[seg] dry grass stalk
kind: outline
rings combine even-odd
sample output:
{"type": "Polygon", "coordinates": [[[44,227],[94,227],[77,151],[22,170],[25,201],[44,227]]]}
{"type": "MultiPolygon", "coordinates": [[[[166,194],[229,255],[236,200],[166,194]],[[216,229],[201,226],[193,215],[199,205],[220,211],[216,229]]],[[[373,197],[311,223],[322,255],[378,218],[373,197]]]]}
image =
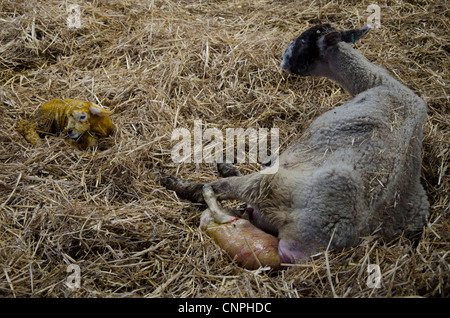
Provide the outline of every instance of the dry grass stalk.
{"type": "MultiPolygon", "coordinates": [[[[375,235],[363,239],[360,246],[344,251],[316,255],[309,263],[273,274],[262,271],[250,272],[238,267],[197,228],[202,207],[178,199],[175,194],[159,187],[154,174],[161,168],[185,178],[204,182],[216,178],[214,165],[173,164],[170,157],[172,130],[177,127],[192,129],[193,120],[201,119],[205,128],[255,127],[279,127],[282,149],[318,115],[340,104],[349,97],[340,87],[327,80],[290,77],[282,74],[278,66],[283,49],[302,30],[322,20],[342,29],[363,25],[368,14],[365,10],[371,1],[355,2],[341,1],[318,4],[259,1],[121,1],[115,0],[77,1],[81,10],[82,28],[68,29],[66,2],[53,0],[20,2],[5,0],[0,5],[0,117],[0,265],[0,296],[12,297],[333,297],[381,297],[404,296],[448,297],[450,293],[449,180],[448,174],[450,131],[449,106],[449,12],[444,3],[424,0],[419,1],[391,0],[381,6],[382,28],[371,33],[358,47],[369,60],[383,65],[425,100],[429,111],[424,142],[423,180],[431,203],[431,215],[422,235],[414,240],[403,237],[386,243],[375,235]],[[15,131],[20,120],[31,117],[38,106],[53,98],[73,98],[100,103],[114,111],[112,118],[118,129],[114,136],[104,141],[104,150],[92,152],[75,150],[58,138],[48,137],[44,145],[32,149],[15,131]],[[367,287],[367,264],[379,264],[382,275],[381,288],[367,287]],[[73,290],[68,287],[67,264],[78,264],[81,270],[81,287],[73,290]]],[[[256,165],[239,166],[244,174],[256,170],[256,165]]]]}

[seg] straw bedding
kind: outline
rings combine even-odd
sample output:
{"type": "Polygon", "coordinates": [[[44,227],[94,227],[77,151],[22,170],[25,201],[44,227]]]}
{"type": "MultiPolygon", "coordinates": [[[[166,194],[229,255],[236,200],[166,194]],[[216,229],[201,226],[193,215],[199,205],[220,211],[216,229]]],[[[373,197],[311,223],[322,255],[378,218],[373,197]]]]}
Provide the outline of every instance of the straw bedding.
{"type": "MultiPolygon", "coordinates": [[[[304,29],[319,22],[327,22],[340,29],[364,25],[369,14],[365,10],[371,1],[219,1],[99,0],[66,2],[57,0],[19,1],[3,0],[0,5],[0,297],[381,297],[406,296],[446,297],[450,295],[449,177],[448,172],[450,132],[449,105],[449,11],[444,1],[384,1],[381,5],[381,28],[373,31],[356,46],[369,60],[382,65],[425,100],[429,116],[425,127],[422,180],[431,202],[431,214],[423,232],[414,238],[400,237],[388,243],[375,235],[361,239],[360,246],[342,251],[323,252],[304,264],[273,274],[263,270],[247,271],[237,266],[198,229],[199,217],[204,206],[184,201],[157,183],[157,172],[163,170],[186,179],[207,182],[218,177],[214,164],[173,163],[170,154],[174,143],[170,137],[175,128],[193,129],[193,121],[201,118],[204,128],[279,128],[282,150],[320,114],[343,103],[349,96],[342,88],[326,79],[300,78],[283,74],[278,66],[282,52],[289,42],[304,29]],[[117,130],[114,135],[105,139],[97,151],[84,151],[73,148],[64,139],[49,136],[40,147],[30,147],[16,131],[19,120],[30,118],[40,104],[54,98],[73,98],[95,102],[111,109],[117,130]],[[78,2],[81,12],[81,28],[69,29],[67,5],[78,2]],[[379,265],[382,276],[380,288],[370,288],[367,283],[369,263],[379,265]],[[71,289],[68,283],[70,263],[80,267],[80,287],[71,289]]],[[[241,172],[248,173],[259,169],[256,164],[240,164],[241,172]]]]}

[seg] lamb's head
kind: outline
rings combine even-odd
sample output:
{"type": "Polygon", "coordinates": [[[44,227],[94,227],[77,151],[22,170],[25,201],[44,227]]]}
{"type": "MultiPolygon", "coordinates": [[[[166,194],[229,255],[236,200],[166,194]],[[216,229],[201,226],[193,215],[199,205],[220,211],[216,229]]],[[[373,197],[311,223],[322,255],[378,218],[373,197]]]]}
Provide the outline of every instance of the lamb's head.
{"type": "Polygon", "coordinates": [[[338,31],[328,24],[321,24],[312,27],[304,32],[298,37],[287,47],[282,56],[281,68],[287,72],[307,76],[324,76],[324,68],[326,68],[328,63],[329,52],[334,49],[339,42],[354,42],[362,38],[371,29],[367,26],[357,29],[345,31],[338,31]]]}
{"type": "Polygon", "coordinates": [[[71,99],[72,105],[67,111],[67,136],[72,139],[77,139],[86,132],[89,131],[99,133],[102,137],[108,135],[113,128],[113,126],[109,116],[111,112],[101,107],[89,102],[84,102],[71,99]]]}

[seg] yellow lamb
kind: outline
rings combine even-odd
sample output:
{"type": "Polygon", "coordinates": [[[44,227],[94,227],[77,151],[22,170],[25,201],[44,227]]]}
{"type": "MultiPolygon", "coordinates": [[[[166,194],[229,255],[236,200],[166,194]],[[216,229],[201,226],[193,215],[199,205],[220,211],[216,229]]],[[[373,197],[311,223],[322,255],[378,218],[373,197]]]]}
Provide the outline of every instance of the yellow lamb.
{"type": "Polygon", "coordinates": [[[45,134],[55,134],[59,136],[68,137],[74,144],[84,149],[98,146],[98,139],[109,135],[114,131],[114,126],[109,116],[112,112],[90,102],[81,101],[73,99],[53,99],[40,107],[33,123],[22,121],[19,126],[19,133],[29,142],[33,145],[37,145],[41,143],[40,135],[45,134]]]}

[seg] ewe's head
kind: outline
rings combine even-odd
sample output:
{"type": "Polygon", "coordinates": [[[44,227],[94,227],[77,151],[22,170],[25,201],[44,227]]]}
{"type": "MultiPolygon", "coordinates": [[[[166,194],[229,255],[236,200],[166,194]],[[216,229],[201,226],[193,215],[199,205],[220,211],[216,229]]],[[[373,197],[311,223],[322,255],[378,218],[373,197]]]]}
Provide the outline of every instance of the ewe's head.
{"type": "Polygon", "coordinates": [[[363,37],[369,30],[368,25],[358,29],[343,31],[337,31],[328,24],[321,24],[312,27],[305,31],[290,44],[283,53],[281,67],[284,71],[305,76],[314,76],[319,75],[316,68],[320,67],[320,62],[324,62],[327,57],[327,51],[336,47],[340,41],[353,43],[363,37]]]}
{"type": "Polygon", "coordinates": [[[111,112],[101,107],[89,102],[84,102],[72,100],[73,104],[67,111],[68,122],[67,123],[67,136],[72,139],[77,139],[87,131],[92,131],[94,122],[96,122],[95,117],[100,116],[100,117],[109,116],[111,112]]]}

